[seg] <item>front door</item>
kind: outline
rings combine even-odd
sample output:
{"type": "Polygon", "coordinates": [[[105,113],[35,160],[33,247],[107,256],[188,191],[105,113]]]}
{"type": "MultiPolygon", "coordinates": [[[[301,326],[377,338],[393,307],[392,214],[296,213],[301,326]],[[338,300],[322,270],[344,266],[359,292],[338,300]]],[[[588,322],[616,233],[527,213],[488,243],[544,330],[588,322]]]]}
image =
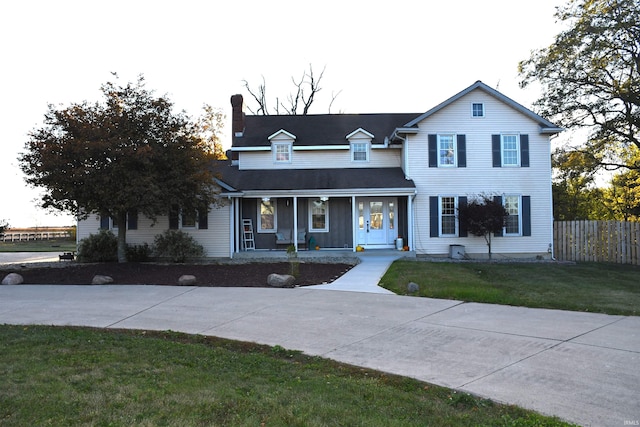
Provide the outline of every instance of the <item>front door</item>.
{"type": "Polygon", "coordinates": [[[395,212],[397,204],[396,199],[390,198],[358,198],[357,203],[358,214],[357,217],[357,244],[366,247],[378,248],[393,247],[396,236],[396,221],[395,212]]]}

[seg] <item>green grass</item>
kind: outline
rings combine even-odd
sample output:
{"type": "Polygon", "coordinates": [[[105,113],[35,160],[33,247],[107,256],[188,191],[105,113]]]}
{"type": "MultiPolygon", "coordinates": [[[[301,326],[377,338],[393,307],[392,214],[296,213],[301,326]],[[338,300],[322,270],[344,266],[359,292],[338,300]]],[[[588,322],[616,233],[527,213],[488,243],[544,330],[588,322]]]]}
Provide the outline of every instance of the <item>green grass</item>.
{"type": "Polygon", "coordinates": [[[69,239],[52,239],[50,240],[27,241],[13,242],[0,242],[0,252],[51,252],[72,251],[76,251],[76,244],[75,240],[69,239]]]}
{"type": "Polygon", "coordinates": [[[145,426],[153,425],[174,426],[516,426],[563,426],[569,424],[515,407],[500,404],[403,377],[392,376],[290,351],[278,346],[270,347],[206,337],[165,332],[119,331],[82,328],[0,325],[0,426],[44,425],[145,426]]]}
{"type": "Polygon", "coordinates": [[[431,262],[398,260],[394,263],[380,281],[382,286],[398,294],[407,294],[407,284],[412,281],[420,286],[418,296],[466,301],[530,307],[627,315],[640,315],[640,268],[635,266],[599,263],[562,264],[558,263],[467,263],[431,262]]]}

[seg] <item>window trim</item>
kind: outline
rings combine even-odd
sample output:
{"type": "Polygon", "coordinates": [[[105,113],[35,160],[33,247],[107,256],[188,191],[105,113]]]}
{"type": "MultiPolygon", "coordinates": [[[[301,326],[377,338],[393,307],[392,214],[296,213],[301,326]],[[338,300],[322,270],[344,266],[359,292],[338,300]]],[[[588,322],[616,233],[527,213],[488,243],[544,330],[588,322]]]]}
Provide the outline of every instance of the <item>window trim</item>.
{"type": "Polygon", "coordinates": [[[482,118],[486,117],[486,113],[485,104],[482,102],[472,102],[471,105],[471,117],[474,118],[482,118]],[[478,105],[481,106],[481,113],[480,115],[476,115],[476,108],[474,108],[478,105]]]}
{"type": "Polygon", "coordinates": [[[257,209],[257,223],[258,233],[276,233],[278,228],[277,223],[277,206],[276,199],[273,198],[268,201],[273,207],[273,229],[266,229],[262,227],[262,211],[261,209],[263,204],[268,202],[266,201],[258,198],[257,209]]]}
{"type": "Polygon", "coordinates": [[[521,167],[520,137],[521,136],[517,133],[505,133],[500,135],[500,147],[501,163],[501,167],[521,167]],[[515,152],[516,160],[515,164],[513,163],[505,163],[505,137],[515,137],[515,148],[509,150],[515,152]]]}
{"type": "Polygon", "coordinates": [[[324,201],[318,198],[314,199],[309,199],[308,204],[308,216],[309,232],[329,232],[329,209],[330,204],[328,199],[324,201]],[[314,202],[320,202],[324,204],[325,208],[325,224],[324,228],[314,228],[313,215],[314,202]]]}
{"type": "Polygon", "coordinates": [[[458,149],[457,134],[451,133],[445,133],[441,134],[437,134],[436,144],[437,154],[437,166],[446,168],[453,167],[457,167],[458,163],[458,149]],[[453,151],[453,159],[452,163],[446,164],[448,163],[442,163],[441,159],[442,159],[441,153],[442,149],[440,143],[441,145],[441,137],[445,136],[450,137],[453,151]]]}
{"type": "Polygon", "coordinates": [[[273,142],[272,145],[273,158],[273,162],[277,164],[290,164],[292,161],[292,142],[273,142]],[[287,160],[282,160],[278,159],[278,155],[280,154],[278,150],[281,147],[285,147],[287,151],[287,160]]]}
{"type": "Polygon", "coordinates": [[[458,203],[458,197],[454,195],[439,195],[438,198],[438,237],[458,237],[459,233],[459,225],[457,213],[458,203]],[[453,216],[454,220],[454,234],[444,234],[442,231],[443,221],[443,200],[447,198],[453,199],[454,205],[452,214],[447,214],[447,216],[453,216]]]}
{"type": "Polygon", "coordinates": [[[365,163],[370,161],[370,142],[363,142],[360,141],[356,142],[350,142],[350,158],[351,162],[356,163],[365,163]],[[365,159],[355,159],[354,157],[356,153],[361,153],[364,152],[365,154],[365,159]],[[363,147],[364,151],[355,151],[356,147],[363,147]]]}

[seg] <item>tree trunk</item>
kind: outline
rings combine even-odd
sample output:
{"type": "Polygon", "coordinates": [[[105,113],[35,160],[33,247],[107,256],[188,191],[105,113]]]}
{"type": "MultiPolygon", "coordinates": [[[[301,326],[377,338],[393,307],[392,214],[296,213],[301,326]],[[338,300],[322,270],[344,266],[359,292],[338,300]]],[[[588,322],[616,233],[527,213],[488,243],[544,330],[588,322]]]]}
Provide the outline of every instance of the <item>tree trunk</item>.
{"type": "Polygon", "coordinates": [[[123,263],[127,262],[126,253],[126,239],[127,221],[127,217],[126,212],[122,213],[119,213],[117,219],[118,225],[117,248],[117,257],[119,263],[123,263]]]}

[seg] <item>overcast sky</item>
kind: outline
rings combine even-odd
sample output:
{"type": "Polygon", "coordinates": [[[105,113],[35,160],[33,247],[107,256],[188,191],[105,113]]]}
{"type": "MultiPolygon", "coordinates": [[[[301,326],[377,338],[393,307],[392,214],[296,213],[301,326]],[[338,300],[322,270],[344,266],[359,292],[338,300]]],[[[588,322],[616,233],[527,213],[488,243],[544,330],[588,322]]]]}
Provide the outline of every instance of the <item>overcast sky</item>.
{"type": "Polygon", "coordinates": [[[538,94],[535,88],[524,90],[518,88],[517,63],[529,57],[532,50],[548,46],[560,29],[553,15],[561,0],[488,0],[481,2],[470,0],[430,2],[399,0],[387,2],[325,0],[321,2],[247,0],[243,1],[83,0],[23,0],[3,3],[0,24],[2,66],[0,70],[0,181],[2,185],[1,217],[15,227],[69,225],[75,222],[67,215],[51,216],[35,206],[40,191],[27,187],[16,162],[30,130],[42,124],[47,105],[100,100],[100,85],[113,79],[111,72],[117,72],[123,84],[143,73],[148,88],[169,96],[178,108],[196,117],[204,103],[221,108],[230,116],[230,95],[244,92],[242,80],[247,79],[255,88],[265,77],[268,97],[285,97],[291,90],[291,76],[298,78],[311,63],[318,74],[326,65],[322,88],[310,113],[327,114],[332,92],[341,91],[332,106],[331,113],[424,112],[480,79],[529,108],[538,94]]]}

